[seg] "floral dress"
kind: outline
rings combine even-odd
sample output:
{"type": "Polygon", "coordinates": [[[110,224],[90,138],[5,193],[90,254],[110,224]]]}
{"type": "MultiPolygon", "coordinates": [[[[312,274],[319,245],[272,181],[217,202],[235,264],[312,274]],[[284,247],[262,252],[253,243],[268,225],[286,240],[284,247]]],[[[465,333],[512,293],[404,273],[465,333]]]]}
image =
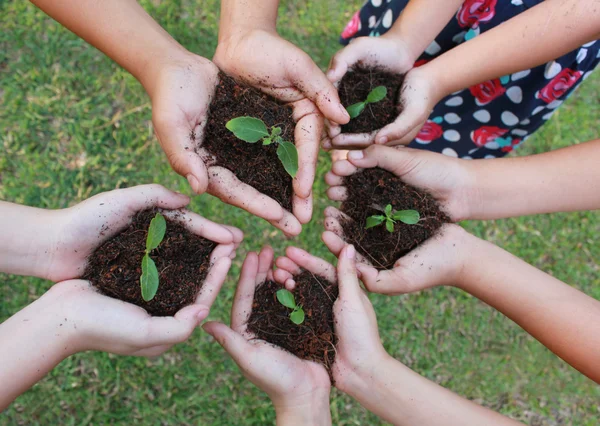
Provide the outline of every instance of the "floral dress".
{"type": "MultiPolygon", "coordinates": [[[[600,61],[600,41],[593,41],[549,63],[491,80],[452,94],[443,99],[437,104],[425,125],[409,146],[439,152],[451,156],[465,158],[491,158],[502,157],[519,146],[548,120],[556,110],[581,82],[588,77],[600,61]]],[[[430,45],[414,65],[420,66],[463,42],[491,29],[541,2],[540,0],[466,0],[455,16],[430,45]]],[[[369,0],[347,25],[341,36],[341,44],[347,44],[355,37],[380,35],[389,30],[409,0],[369,0]]]]}

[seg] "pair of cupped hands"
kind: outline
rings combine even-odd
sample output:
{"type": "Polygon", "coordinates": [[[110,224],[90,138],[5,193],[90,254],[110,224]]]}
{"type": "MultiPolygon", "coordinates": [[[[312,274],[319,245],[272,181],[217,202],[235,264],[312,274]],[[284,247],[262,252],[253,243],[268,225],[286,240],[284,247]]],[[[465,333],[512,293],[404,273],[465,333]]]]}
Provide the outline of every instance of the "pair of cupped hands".
{"type": "Polygon", "coordinates": [[[184,50],[174,54],[164,63],[153,82],[145,86],[152,99],[153,119],[156,134],[173,169],[187,179],[196,195],[207,192],[227,203],[234,205],[268,221],[288,235],[298,235],[303,225],[311,220],[313,207],[312,190],[320,144],[326,149],[365,147],[373,143],[392,145],[409,143],[420,129],[441,94],[436,93],[430,79],[416,68],[412,69],[415,59],[399,38],[359,38],[336,54],[327,73],[323,73],[305,52],[279,36],[275,30],[251,29],[220,38],[213,62],[184,50]],[[218,79],[219,69],[237,79],[270,95],[293,108],[293,117],[296,122],[295,141],[299,158],[299,171],[293,181],[294,192],[292,213],[284,209],[276,201],[237,179],[231,171],[215,166],[211,156],[202,146],[207,115],[218,79]],[[340,100],[335,87],[349,69],[358,64],[384,67],[393,72],[408,73],[402,95],[403,112],[395,122],[376,132],[369,134],[341,134],[340,125],[348,122],[350,118],[340,100]]]}

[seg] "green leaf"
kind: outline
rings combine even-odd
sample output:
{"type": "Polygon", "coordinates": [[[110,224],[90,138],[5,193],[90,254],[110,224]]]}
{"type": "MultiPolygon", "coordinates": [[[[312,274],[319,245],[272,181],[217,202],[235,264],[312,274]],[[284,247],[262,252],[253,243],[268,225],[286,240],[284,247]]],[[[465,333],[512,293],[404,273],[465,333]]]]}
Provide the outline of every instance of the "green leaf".
{"type": "Polygon", "coordinates": [[[265,137],[269,136],[268,129],[262,120],[252,117],[245,117],[239,117],[231,120],[226,123],[226,128],[232,132],[237,138],[250,143],[254,143],[265,137]]]}
{"type": "Polygon", "coordinates": [[[379,225],[386,219],[384,216],[379,215],[375,215],[367,218],[366,228],[364,229],[368,229],[379,225]]]}
{"type": "Polygon", "coordinates": [[[387,88],[384,86],[379,86],[375,88],[369,93],[369,94],[366,101],[368,103],[374,103],[378,102],[382,100],[386,97],[387,93],[387,88]]]}
{"type": "Polygon", "coordinates": [[[166,231],[166,222],[164,217],[158,212],[151,221],[148,231],[146,243],[146,250],[148,253],[158,247],[164,238],[166,231]]]}
{"type": "Polygon", "coordinates": [[[144,255],[142,262],[142,274],[140,278],[140,281],[142,298],[147,302],[153,299],[157,292],[159,284],[159,278],[157,269],[155,263],[148,255],[144,255]]]}
{"type": "Polygon", "coordinates": [[[272,137],[267,137],[263,139],[262,142],[263,145],[269,145],[273,142],[271,138],[272,137]]]}
{"type": "Polygon", "coordinates": [[[358,102],[346,108],[347,111],[351,118],[352,119],[353,119],[359,116],[362,112],[366,106],[366,102],[358,102]]]}
{"type": "Polygon", "coordinates": [[[271,136],[273,137],[281,135],[282,131],[283,130],[279,127],[272,127],[272,129],[271,136]]]}
{"type": "Polygon", "coordinates": [[[386,220],[386,228],[388,232],[393,233],[394,231],[394,222],[390,220],[386,220]]]}
{"type": "Polygon", "coordinates": [[[392,205],[388,204],[388,206],[387,204],[384,210],[386,215],[386,216],[390,216],[392,212],[392,205]]]}
{"type": "Polygon", "coordinates": [[[291,292],[285,289],[281,289],[276,292],[276,294],[277,300],[284,306],[291,309],[295,309],[297,307],[294,296],[291,292]]]}
{"type": "Polygon", "coordinates": [[[299,325],[303,323],[305,318],[305,314],[302,308],[299,308],[295,310],[290,314],[290,320],[297,325],[299,325]]]}
{"type": "Polygon", "coordinates": [[[402,211],[397,211],[393,214],[393,218],[402,222],[406,224],[411,225],[418,223],[420,219],[420,215],[418,211],[414,210],[400,210],[402,211]]]}
{"type": "Polygon", "coordinates": [[[296,147],[293,143],[284,141],[284,142],[279,143],[277,150],[277,154],[287,173],[293,178],[296,176],[298,169],[298,153],[296,147]]]}

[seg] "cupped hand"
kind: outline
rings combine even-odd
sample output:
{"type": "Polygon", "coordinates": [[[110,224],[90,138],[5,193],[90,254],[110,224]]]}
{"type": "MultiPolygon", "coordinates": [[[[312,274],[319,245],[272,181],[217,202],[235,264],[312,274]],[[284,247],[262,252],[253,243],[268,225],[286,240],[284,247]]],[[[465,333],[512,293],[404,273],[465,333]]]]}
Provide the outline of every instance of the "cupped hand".
{"type": "Polygon", "coordinates": [[[164,214],[170,216],[169,210],[178,210],[177,215],[184,225],[193,233],[218,243],[211,256],[212,265],[207,280],[223,283],[236,249],[243,239],[243,232],[236,228],[217,224],[194,213],[181,209],[189,203],[189,197],[171,191],[157,184],[149,184],[102,193],[88,199],[72,207],[54,212],[57,218],[52,245],[48,251],[48,266],[44,277],[56,282],[79,277],[83,274],[89,255],[104,242],[127,227],[136,213],[154,207],[165,209],[164,214]]]}
{"type": "MultiPolygon", "coordinates": [[[[433,195],[440,204],[445,213],[455,222],[469,218],[471,209],[476,205],[477,193],[467,161],[452,158],[439,154],[400,147],[372,146],[363,151],[353,151],[348,154],[348,160],[342,160],[333,164],[332,169],[326,176],[326,181],[330,186],[327,193],[332,201],[344,201],[347,196],[347,190],[343,185],[344,178],[367,168],[378,167],[390,171],[399,177],[406,183],[427,191],[433,195]]],[[[358,269],[362,280],[369,291],[387,294],[400,294],[412,292],[440,285],[451,285],[457,283],[468,252],[467,233],[458,225],[448,224],[442,227],[438,234],[402,258],[398,259],[391,270],[378,271],[367,258],[359,256],[358,269]]],[[[330,206],[325,209],[325,232],[322,237],[324,242],[332,253],[338,256],[345,244],[345,237],[339,219],[352,220],[336,208],[330,206]]]]}
{"type": "Polygon", "coordinates": [[[338,254],[338,263],[337,268],[325,261],[299,248],[289,247],[286,251],[286,256],[278,258],[276,263],[279,269],[275,271],[275,277],[286,283],[286,287],[293,288],[294,284],[292,277],[303,269],[324,277],[333,282],[338,282],[339,294],[334,306],[335,330],[337,336],[336,355],[333,367],[333,375],[336,387],[345,392],[358,380],[366,380],[372,370],[378,366],[388,356],[383,347],[379,336],[375,312],[369,299],[359,284],[357,276],[355,261],[355,250],[353,246],[344,245],[338,254]]]}
{"type": "Polygon", "coordinates": [[[266,246],[258,255],[252,252],[248,254],[242,267],[240,278],[234,299],[231,316],[231,328],[219,322],[207,322],[203,327],[230,355],[239,367],[246,378],[268,394],[277,410],[303,408],[309,411],[316,401],[328,400],[330,388],[329,375],[323,366],[313,362],[300,359],[288,352],[256,338],[247,328],[247,322],[252,310],[255,288],[267,280],[273,279],[273,250],[266,246]]]}

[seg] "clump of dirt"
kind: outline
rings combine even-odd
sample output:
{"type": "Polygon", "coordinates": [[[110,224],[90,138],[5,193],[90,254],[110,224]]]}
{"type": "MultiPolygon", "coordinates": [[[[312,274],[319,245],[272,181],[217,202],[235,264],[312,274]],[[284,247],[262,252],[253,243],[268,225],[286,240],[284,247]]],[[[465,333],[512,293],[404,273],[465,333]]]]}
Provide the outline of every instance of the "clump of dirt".
{"type": "Polygon", "coordinates": [[[359,65],[345,74],[339,85],[338,90],[341,102],[346,107],[364,101],[372,90],[379,86],[385,86],[387,90],[387,95],[382,101],[368,104],[362,113],[348,123],[342,126],[342,133],[369,133],[380,129],[393,122],[403,110],[399,103],[400,93],[405,75],[392,73],[380,67],[370,68],[359,65]]]}
{"type": "Polygon", "coordinates": [[[392,268],[395,262],[435,234],[443,224],[451,222],[450,218],[442,211],[437,201],[428,193],[402,182],[397,176],[380,168],[365,169],[345,178],[342,185],[347,188],[347,198],[342,204],[340,210],[352,219],[340,221],[347,242],[353,244],[358,252],[370,261],[379,270],[392,268]],[[383,209],[390,203],[394,210],[418,210],[421,218],[417,224],[409,225],[396,221],[394,232],[390,233],[383,224],[369,229],[365,229],[367,218],[374,215],[383,215],[383,209]]]}
{"type": "Polygon", "coordinates": [[[158,210],[150,209],[138,213],[127,228],[104,243],[92,253],[88,260],[88,264],[82,278],[89,281],[105,295],[140,306],[153,316],[172,316],[183,307],[194,303],[211,266],[210,257],[217,243],[189,232],[181,223],[182,219],[170,219],[166,217],[167,227],[165,237],[158,247],[149,254],[154,261],[159,272],[159,287],[155,297],[147,303],[142,299],[140,286],[141,266],[149,225],[158,210]]]}
{"type": "Polygon", "coordinates": [[[282,207],[291,212],[293,191],[291,176],[286,172],[277,155],[277,143],[265,146],[260,143],[247,143],[237,138],[226,127],[226,123],[233,118],[248,116],[261,119],[269,129],[274,126],[281,127],[283,140],[294,143],[295,124],[291,107],[283,105],[273,98],[254,88],[237,83],[234,79],[220,72],[218,85],[210,107],[202,145],[215,159],[214,165],[220,166],[232,171],[240,181],[252,186],[260,192],[279,202],[282,207]]]}
{"type": "Polygon", "coordinates": [[[299,325],[294,324],[289,317],[292,310],[280,304],[276,297],[276,292],[283,287],[273,281],[267,281],[257,288],[254,297],[252,312],[248,321],[248,330],[258,338],[278,346],[303,359],[317,362],[325,366],[331,377],[331,370],[335,356],[335,347],[337,340],[334,329],[333,305],[338,296],[338,285],[304,270],[292,279],[297,283],[293,292],[297,304],[301,306],[305,313],[305,321],[299,325]]]}

